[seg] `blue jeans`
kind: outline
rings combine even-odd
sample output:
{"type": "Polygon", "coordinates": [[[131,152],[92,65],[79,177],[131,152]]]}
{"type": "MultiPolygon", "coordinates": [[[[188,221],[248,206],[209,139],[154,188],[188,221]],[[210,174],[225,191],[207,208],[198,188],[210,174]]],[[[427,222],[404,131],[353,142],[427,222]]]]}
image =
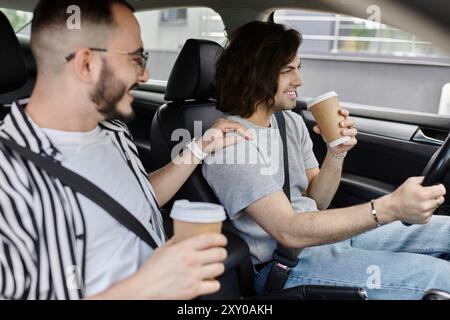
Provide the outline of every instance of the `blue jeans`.
{"type": "MultiPolygon", "coordinates": [[[[450,218],[443,216],[433,216],[429,223],[425,225],[414,225],[406,228],[400,221],[389,224],[338,243],[327,245],[306,248],[300,253],[298,265],[292,270],[284,288],[302,285],[328,285],[361,287],[365,289],[370,299],[421,299],[425,291],[431,288],[450,291],[450,218]]],[[[257,293],[262,293],[265,281],[270,269],[270,265],[262,269],[256,276],[255,280],[257,293]]]]}

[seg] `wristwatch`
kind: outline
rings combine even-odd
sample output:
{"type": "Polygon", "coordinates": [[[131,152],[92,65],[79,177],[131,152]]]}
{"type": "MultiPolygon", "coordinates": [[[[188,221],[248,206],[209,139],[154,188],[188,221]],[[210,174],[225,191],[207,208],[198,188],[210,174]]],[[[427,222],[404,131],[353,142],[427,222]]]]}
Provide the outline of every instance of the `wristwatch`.
{"type": "Polygon", "coordinates": [[[191,151],[194,156],[200,160],[204,160],[208,155],[208,154],[203,152],[198,146],[196,143],[199,138],[200,140],[200,137],[198,137],[192,139],[188,145],[187,143],[187,148],[191,151]]]}

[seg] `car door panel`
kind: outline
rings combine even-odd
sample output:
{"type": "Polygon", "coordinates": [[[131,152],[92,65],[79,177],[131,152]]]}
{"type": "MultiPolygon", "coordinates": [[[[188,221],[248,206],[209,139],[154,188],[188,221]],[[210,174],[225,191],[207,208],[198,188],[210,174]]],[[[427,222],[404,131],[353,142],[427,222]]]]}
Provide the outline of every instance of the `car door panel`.
{"type": "MultiPolygon", "coordinates": [[[[384,110],[378,112],[372,107],[365,109],[359,105],[354,108],[350,105],[343,105],[350,111],[351,117],[355,119],[358,130],[358,143],[349,153],[344,163],[342,179],[338,190],[332,204],[335,207],[342,207],[365,202],[391,192],[409,177],[414,176],[420,176],[427,163],[450,131],[450,117],[434,115],[411,114],[396,110],[392,111],[384,110]]],[[[326,154],[326,147],[322,137],[312,131],[315,122],[310,112],[306,110],[306,104],[304,100],[300,100],[295,111],[302,116],[309,131],[314,145],[314,153],[321,164],[326,154]]],[[[450,176],[448,173],[443,182],[449,190],[450,187],[450,176]]],[[[450,201],[447,195],[446,204],[450,201]]],[[[445,204],[442,209],[448,210],[445,204]]]]}
{"type": "MultiPolygon", "coordinates": [[[[377,135],[400,139],[408,141],[412,139],[419,128],[417,125],[411,125],[380,120],[370,119],[366,119],[362,117],[351,116],[351,118],[355,120],[358,131],[372,134],[377,135]]],[[[315,121],[310,111],[302,111],[302,115],[305,120],[312,124],[313,122],[315,125],[315,121]]]]}
{"type": "Polygon", "coordinates": [[[341,179],[340,186],[338,190],[332,207],[343,207],[351,205],[354,205],[370,201],[371,199],[375,199],[387,194],[395,190],[394,186],[377,180],[364,177],[357,175],[346,173],[344,173],[341,179]]]}

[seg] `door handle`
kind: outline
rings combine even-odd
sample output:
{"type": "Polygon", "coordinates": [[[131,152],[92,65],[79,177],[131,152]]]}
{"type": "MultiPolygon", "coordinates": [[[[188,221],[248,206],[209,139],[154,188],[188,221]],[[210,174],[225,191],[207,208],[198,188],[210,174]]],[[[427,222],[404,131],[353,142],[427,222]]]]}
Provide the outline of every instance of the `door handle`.
{"type": "Polygon", "coordinates": [[[426,136],[421,129],[418,129],[414,136],[413,135],[412,141],[416,142],[420,142],[425,143],[437,145],[442,145],[444,141],[426,136]]]}

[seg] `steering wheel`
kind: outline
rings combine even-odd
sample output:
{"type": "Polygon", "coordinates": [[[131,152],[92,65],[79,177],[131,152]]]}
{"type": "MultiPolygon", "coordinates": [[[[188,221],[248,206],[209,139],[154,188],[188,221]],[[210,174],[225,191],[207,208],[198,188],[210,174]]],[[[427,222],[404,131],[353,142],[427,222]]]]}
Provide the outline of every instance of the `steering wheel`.
{"type": "MultiPolygon", "coordinates": [[[[450,168],[450,132],[446,139],[439,149],[435,153],[430,160],[422,173],[425,177],[422,183],[423,186],[431,186],[438,183],[438,182],[442,182],[446,174],[450,168]]],[[[436,212],[438,208],[434,211],[436,212]]]]}
{"type": "MultiPolygon", "coordinates": [[[[441,146],[434,154],[429,161],[422,173],[423,176],[425,176],[422,183],[422,186],[431,186],[443,180],[447,172],[450,168],[450,132],[449,134],[444,142],[441,146]]],[[[404,226],[410,226],[411,224],[403,222],[404,226]]],[[[438,208],[434,211],[436,212],[438,208]]]]}
{"type": "Polygon", "coordinates": [[[443,180],[447,172],[450,167],[450,133],[444,142],[438,150],[434,154],[430,160],[422,173],[425,177],[422,183],[423,186],[431,186],[443,180]]]}

